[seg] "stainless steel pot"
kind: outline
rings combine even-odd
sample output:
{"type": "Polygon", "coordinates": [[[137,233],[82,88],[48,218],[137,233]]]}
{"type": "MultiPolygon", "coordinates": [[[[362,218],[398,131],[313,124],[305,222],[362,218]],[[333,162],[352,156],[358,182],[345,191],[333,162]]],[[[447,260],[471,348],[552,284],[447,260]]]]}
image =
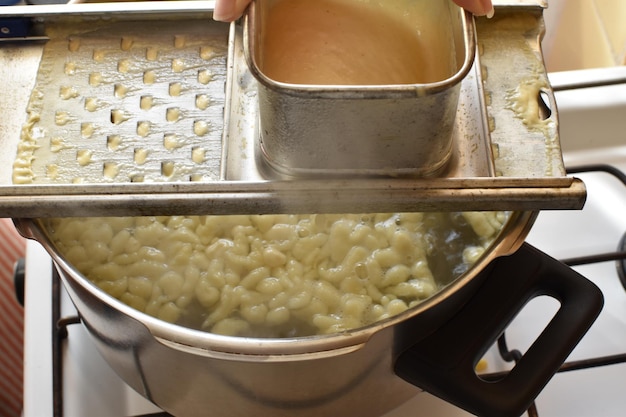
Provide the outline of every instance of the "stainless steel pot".
{"type": "Polygon", "coordinates": [[[178,416],[319,416],[324,415],[377,416],[399,405],[424,389],[476,414],[520,416],[545,385],[599,314],[603,302],[601,293],[594,285],[569,268],[522,242],[535,217],[535,213],[514,213],[492,248],[466,273],[427,301],[397,316],[354,331],[334,335],[286,339],[258,339],[220,336],[170,324],[136,311],[106,294],[85,278],[59,254],[36,220],[15,219],[16,226],[24,236],[38,240],[52,256],[83,322],[93,337],[99,350],[115,371],[133,388],[168,412],[178,416]],[[561,307],[546,329],[508,376],[498,382],[486,382],[475,375],[475,364],[527,301],[537,295],[548,295],[559,300],[561,307]]]}

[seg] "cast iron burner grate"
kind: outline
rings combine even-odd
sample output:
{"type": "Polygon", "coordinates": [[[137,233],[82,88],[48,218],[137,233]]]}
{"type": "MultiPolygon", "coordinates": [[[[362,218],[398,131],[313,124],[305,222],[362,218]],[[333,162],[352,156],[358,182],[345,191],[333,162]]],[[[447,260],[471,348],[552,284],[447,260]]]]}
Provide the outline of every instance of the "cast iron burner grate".
{"type": "MultiPolygon", "coordinates": [[[[562,260],[566,265],[575,266],[608,261],[615,261],[618,276],[623,287],[626,289],[626,230],[618,243],[616,252],[574,258],[562,260]]],[[[568,173],[593,172],[602,172],[610,174],[619,180],[626,188],[626,174],[614,166],[601,164],[588,165],[568,170],[568,173]]]]}
{"type": "MultiPolygon", "coordinates": [[[[617,259],[616,264],[618,275],[623,286],[626,288],[626,259],[617,259]]],[[[618,246],[618,250],[622,252],[626,252],[626,232],[622,237],[618,246]]]]}
{"type": "MultiPolygon", "coordinates": [[[[64,339],[68,336],[67,327],[74,324],[80,323],[80,318],[76,316],[60,317],[61,282],[57,270],[53,266],[53,301],[52,305],[53,335],[53,417],[63,417],[63,385],[61,345],[64,339]]],[[[577,266],[603,262],[616,262],[619,278],[626,290],[626,232],[621,239],[615,252],[603,253],[560,260],[568,266],[577,266]]],[[[562,365],[558,372],[560,373],[626,363],[626,353],[613,355],[603,356],[567,362],[562,365]]],[[[626,186],[626,174],[618,169],[609,165],[600,164],[596,165],[587,165],[568,169],[568,174],[587,172],[602,172],[607,173],[617,178],[626,186]]],[[[519,350],[509,348],[506,337],[506,331],[497,340],[498,351],[504,361],[517,363],[523,355],[519,350]]],[[[482,374],[481,378],[488,380],[499,380],[506,376],[508,371],[494,373],[482,374]]],[[[539,417],[538,408],[534,403],[527,411],[528,417],[539,417]]],[[[172,417],[166,411],[150,414],[145,414],[137,417],[172,417]]]]}
{"type": "MultiPolygon", "coordinates": [[[[81,323],[79,315],[72,315],[61,317],[61,291],[62,287],[61,278],[53,263],[52,270],[52,368],[53,410],[53,417],[63,417],[63,374],[62,351],[61,347],[63,342],[68,336],[68,327],[75,324],[81,323]]],[[[174,417],[165,412],[157,412],[159,413],[145,414],[137,417],[174,417]]]]}

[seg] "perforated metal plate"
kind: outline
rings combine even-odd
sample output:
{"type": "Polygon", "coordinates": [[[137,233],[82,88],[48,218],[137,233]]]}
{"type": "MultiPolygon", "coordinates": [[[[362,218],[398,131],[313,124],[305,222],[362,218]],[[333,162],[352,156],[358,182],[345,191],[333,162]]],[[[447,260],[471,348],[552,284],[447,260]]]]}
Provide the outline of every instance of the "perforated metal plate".
{"type": "Polygon", "coordinates": [[[46,29],[51,38],[45,47],[28,111],[29,125],[22,132],[22,140],[14,183],[75,183],[218,180],[220,171],[225,93],[228,32],[200,20],[169,20],[147,21],[142,23],[97,21],[73,23],[53,22],[46,29]]]}
{"type": "Polygon", "coordinates": [[[518,1],[498,4],[494,20],[476,19],[478,49],[476,63],[464,81],[455,129],[455,149],[450,169],[440,178],[324,178],[294,179],[277,174],[258,160],[258,89],[246,66],[241,26],[217,23],[211,19],[214,2],[145,2],[3,7],[4,18],[29,20],[32,36],[0,42],[0,77],[6,82],[0,102],[0,216],[11,217],[196,214],[437,211],[579,209],[587,196],[583,182],[565,174],[560,148],[556,107],[548,114],[536,114],[541,94],[551,104],[555,104],[543,63],[539,40],[543,30],[542,1],[518,1]],[[34,143],[23,142],[19,135],[27,117],[26,110],[32,89],[43,96],[31,102],[41,105],[40,117],[33,126],[34,143]],[[60,51],[50,69],[38,69],[47,50],[60,51]],[[15,156],[24,155],[19,175],[29,184],[13,182],[15,156]],[[155,61],[150,48],[155,46],[158,51],[155,61]],[[216,55],[206,56],[208,45],[216,55]],[[198,97],[209,99],[199,106],[198,97]]]}

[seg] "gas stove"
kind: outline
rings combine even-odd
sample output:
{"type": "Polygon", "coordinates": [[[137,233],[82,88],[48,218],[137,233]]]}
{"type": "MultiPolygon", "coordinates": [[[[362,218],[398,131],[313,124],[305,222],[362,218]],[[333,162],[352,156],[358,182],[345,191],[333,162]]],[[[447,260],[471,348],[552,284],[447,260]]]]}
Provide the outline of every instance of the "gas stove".
{"type": "MultiPolygon", "coordinates": [[[[625,413],[626,401],[621,389],[626,383],[626,295],[624,274],[617,266],[623,266],[626,226],[626,187],[621,177],[626,171],[626,143],[621,132],[626,132],[626,68],[615,67],[596,70],[569,71],[550,74],[559,111],[560,133],[565,163],[570,173],[584,180],[589,196],[582,211],[546,211],[540,213],[527,239],[530,244],[571,266],[596,284],[605,296],[605,307],[598,319],[562,367],[541,393],[527,415],[550,417],[616,416],[625,413]]],[[[51,260],[43,248],[37,242],[29,242],[26,257],[24,417],[52,416],[57,417],[92,416],[96,417],[159,416],[166,414],[128,387],[110,368],[97,352],[59,280],[55,278],[51,260]]],[[[553,298],[539,297],[530,302],[513,321],[497,344],[487,352],[481,364],[481,373],[497,376],[514,365],[502,358],[513,351],[524,352],[558,309],[558,303],[553,298]]],[[[427,393],[422,393],[383,417],[461,417],[469,414],[427,393]]]]}

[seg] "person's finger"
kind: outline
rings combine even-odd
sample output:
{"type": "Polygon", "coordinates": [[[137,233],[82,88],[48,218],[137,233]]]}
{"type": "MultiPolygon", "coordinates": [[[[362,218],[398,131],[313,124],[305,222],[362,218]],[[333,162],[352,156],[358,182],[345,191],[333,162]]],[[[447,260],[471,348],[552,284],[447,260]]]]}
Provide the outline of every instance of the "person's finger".
{"type": "Polygon", "coordinates": [[[492,17],[494,13],[494,9],[491,0],[453,0],[456,4],[472,13],[477,16],[483,16],[492,17]]]}
{"type": "MultiPolygon", "coordinates": [[[[214,19],[220,21],[233,21],[240,17],[251,0],[217,0],[213,16],[214,19]]],[[[478,16],[486,15],[488,17],[492,17],[494,13],[493,5],[491,0],[454,0],[456,4],[465,9],[478,16]]]]}
{"type": "Polygon", "coordinates": [[[215,6],[213,16],[214,20],[227,22],[235,20],[239,18],[243,13],[245,9],[251,0],[217,0],[215,6]]]}

